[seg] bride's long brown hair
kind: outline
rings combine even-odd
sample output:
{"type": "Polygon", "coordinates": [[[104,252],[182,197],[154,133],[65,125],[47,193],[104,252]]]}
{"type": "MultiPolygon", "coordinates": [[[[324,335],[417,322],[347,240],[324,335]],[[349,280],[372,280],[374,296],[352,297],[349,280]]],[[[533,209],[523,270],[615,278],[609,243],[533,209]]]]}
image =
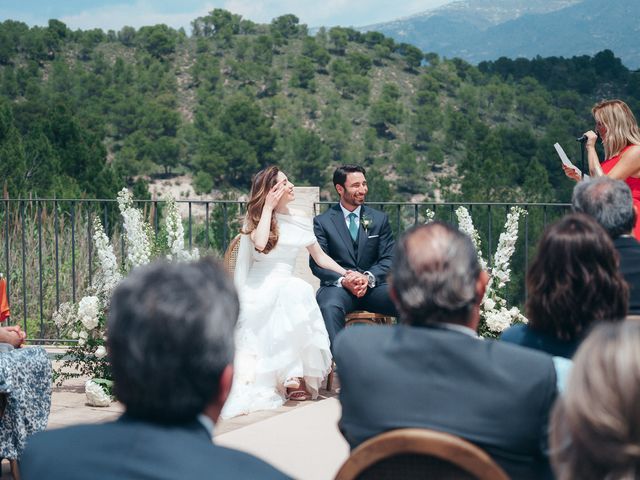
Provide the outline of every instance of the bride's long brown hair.
{"type": "MultiPolygon", "coordinates": [[[[266,198],[270,190],[277,182],[277,176],[280,170],[275,166],[269,166],[259,172],[254,176],[251,189],[250,198],[247,204],[247,211],[245,219],[245,224],[242,231],[243,234],[250,234],[257,226],[261,217],[266,198]]],[[[265,254],[269,253],[277,244],[279,235],[275,216],[272,212],[269,237],[266,246],[261,252],[265,254]]]]}

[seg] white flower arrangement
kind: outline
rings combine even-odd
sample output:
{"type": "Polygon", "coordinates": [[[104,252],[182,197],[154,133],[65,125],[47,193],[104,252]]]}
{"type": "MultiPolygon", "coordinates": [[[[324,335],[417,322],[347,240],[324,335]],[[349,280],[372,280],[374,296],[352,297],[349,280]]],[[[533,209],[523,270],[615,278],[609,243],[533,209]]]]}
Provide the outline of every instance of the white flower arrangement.
{"type": "Polygon", "coordinates": [[[100,219],[96,217],[93,223],[94,230],[93,239],[96,246],[97,254],[99,262],[99,267],[97,271],[96,286],[96,292],[104,299],[109,299],[112,291],[122,278],[113,248],[108,238],[105,233],[100,219]]]}
{"type": "Polygon", "coordinates": [[[106,392],[104,388],[93,380],[89,380],[85,382],[85,394],[87,399],[87,403],[92,406],[103,407],[109,406],[112,400],[110,395],[106,392]]]}
{"type": "Polygon", "coordinates": [[[196,260],[200,257],[197,247],[190,252],[184,248],[184,228],[182,223],[182,219],[180,215],[174,198],[170,196],[167,200],[165,226],[166,224],[167,238],[170,253],[166,255],[169,260],[174,260],[185,261],[196,260]]]}
{"type": "Polygon", "coordinates": [[[512,207],[508,213],[503,232],[500,235],[494,259],[494,265],[488,269],[488,262],[482,258],[480,237],[473,224],[472,219],[466,207],[460,206],[456,211],[459,224],[459,229],[470,237],[476,249],[481,267],[489,272],[490,279],[481,306],[481,319],[480,332],[485,336],[495,337],[515,322],[527,323],[527,319],[522,315],[517,307],[507,308],[507,300],[500,294],[510,280],[511,272],[509,262],[515,250],[518,234],[518,223],[521,215],[527,215],[526,211],[519,207],[512,207]]]}
{"type": "MultiPolygon", "coordinates": [[[[518,234],[518,223],[521,215],[527,215],[526,211],[519,207],[512,207],[508,213],[503,232],[500,235],[494,259],[494,266],[489,269],[487,261],[482,256],[480,235],[475,228],[470,213],[463,205],[456,209],[459,230],[469,236],[476,250],[481,268],[489,273],[490,279],[481,306],[481,323],[479,331],[482,336],[495,337],[515,322],[527,323],[527,319],[522,315],[517,307],[507,308],[507,300],[500,294],[510,280],[511,273],[510,266],[510,260],[515,250],[518,234]]],[[[435,212],[427,208],[426,215],[426,223],[432,222],[435,218],[435,212]]]]}
{"type": "Polygon", "coordinates": [[[121,269],[118,264],[114,249],[99,219],[94,219],[94,240],[98,259],[96,279],[91,294],[84,297],[76,304],[70,303],[62,303],[52,317],[62,334],[66,333],[78,342],[58,358],[63,359],[62,366],[55,375],[61,380],[82,376],[89,376],[93,378],[85,383],[85,391],[90,405],[107,406],[111,400],[110,394],[111,376],[110,368],[105,359],[107,352],[105,347],[106,337],[106,312],[112,291],[127,273],[135,267],[149,263],[152,258],[152,252],[163,254],[169,249],[170,254],[166,255],[169,259],[181,261],[197,259],[199,254],[196,248],[191,252],[184,249],[184,231],[179,213],[173,199],[169,199],[165,223],[168,245],[152,245],[151,227],[144,219],[142,212],[133,206],[133,197],[128,190],[124,189],[118,193],[118,205],[123,219],[127,262],[121,269]]]}
{"type": "Polygon", "coordinates": [[[118,194],[117,200],[123,220],[124,229],[126,233],[125,240],[127,248],[127,258],[131,268],[149,263],[151,255],[151,246],[148,234],[150,229],[144,221],[142,212],[133,206],[133,197],[129,189],[123,188],[118,194]]]}
{"type": "Polygon", "coordinates": [[[99,325],[100,305],[100,301],[98,297],[94,296],[85,296],[80,301],[78,305],[78,310],[77,314],[80,321],[87,331],[95,329],[99,325]]]}

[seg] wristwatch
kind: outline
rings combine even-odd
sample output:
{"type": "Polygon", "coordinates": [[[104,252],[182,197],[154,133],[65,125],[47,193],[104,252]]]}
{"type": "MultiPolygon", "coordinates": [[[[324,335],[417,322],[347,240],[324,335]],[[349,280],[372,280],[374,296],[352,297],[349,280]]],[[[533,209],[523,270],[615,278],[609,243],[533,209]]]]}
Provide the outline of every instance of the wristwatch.
{"type": "Polygon", "coordinates": [[[367,271],[364,272],[364,275],[366,275],[368,279],[368,288],[373,288],[376,286],[376,282],[375,277],[371,272],[367,271]]]}

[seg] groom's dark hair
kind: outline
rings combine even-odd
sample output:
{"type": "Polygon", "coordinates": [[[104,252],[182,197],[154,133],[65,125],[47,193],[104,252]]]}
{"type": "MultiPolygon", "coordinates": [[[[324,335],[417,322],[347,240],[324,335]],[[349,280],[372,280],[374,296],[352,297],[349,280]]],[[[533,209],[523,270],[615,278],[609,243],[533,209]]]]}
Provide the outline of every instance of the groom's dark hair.
{"type": "Polygon", "coordinates": [[[357,172],[361,173],[366,176],[366,171],[362,166],[353,164],[339,166],[334,172],[333,177],[333,182],[334,186],[339,185],[344,187],[348,174],[357,172]]]}

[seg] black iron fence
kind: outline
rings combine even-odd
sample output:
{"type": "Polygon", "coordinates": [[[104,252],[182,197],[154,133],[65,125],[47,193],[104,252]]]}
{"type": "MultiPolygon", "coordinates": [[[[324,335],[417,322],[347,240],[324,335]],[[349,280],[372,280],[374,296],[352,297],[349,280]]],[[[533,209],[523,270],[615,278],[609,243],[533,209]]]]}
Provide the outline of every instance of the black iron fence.
{"type": "MultiPolygon", "coordinates": [[[[0,270],[7,279],[7,293],[10,303],[13,323],[20,323],[32,342],[69,341],[61,338],[52,320],[52,315],[61,303],[78,301],[93,283],[96,266],[96,255],[92,240],[94,217],[100,219],[121,263],[125,261],[125,243],[121,218],[116,200],[76,199],[5,199],[0,214],[0,270]]],[[[435,218],[457,224],[456,208],[464,205],[470,213],[481,239],[484,256],[490,265],[510,207],[518,206],[528,213],[521,218],[518,242],[511,263],[512,279],[508,286],[507,296],[511,304],[521,305],[526,297],[524,276],[538,239],[547,224],[563,215],[569,208],[569,204],[499,203],[432,203],[368,202],[370,206],[384,210],[389,216],[395,236],[409,227],[427,220],[427,210],[434,212],[435,218]]],[[[222,255],[230,241],[239,231],[246,204],[238,201],[212,201],[178,200],[177,204],[183,217],[185,244],[199,249],[202,254],[222,255]]],[[[141,209],[155,236],[162,235],[164,200],[135,201],[141,209]]],[[[315,207],[316,214],[325,210],[334,202],[319,202],[315,207]]]]}

